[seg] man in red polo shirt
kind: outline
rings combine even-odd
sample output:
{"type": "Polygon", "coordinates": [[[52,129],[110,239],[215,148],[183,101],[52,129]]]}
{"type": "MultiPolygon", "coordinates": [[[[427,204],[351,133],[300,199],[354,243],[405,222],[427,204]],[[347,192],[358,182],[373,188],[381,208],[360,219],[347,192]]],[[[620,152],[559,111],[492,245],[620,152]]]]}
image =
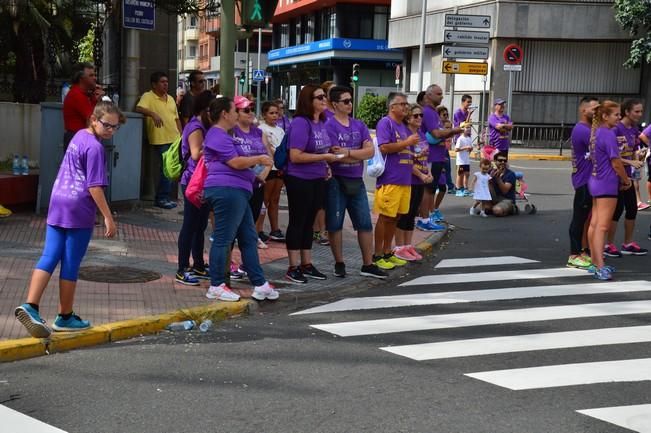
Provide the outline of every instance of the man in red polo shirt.
{"type": "Polygon", "coordinates": [[[94,65],[90,63],[79,63],[73,67],[72,85],[64,100],[63,105],[64,129],[64,152],[65,152],[71,139],[78,131],[87,127],[89,119],[97,102],[104,93],[102,89],[97,86],[97,79],[94,65]]]}

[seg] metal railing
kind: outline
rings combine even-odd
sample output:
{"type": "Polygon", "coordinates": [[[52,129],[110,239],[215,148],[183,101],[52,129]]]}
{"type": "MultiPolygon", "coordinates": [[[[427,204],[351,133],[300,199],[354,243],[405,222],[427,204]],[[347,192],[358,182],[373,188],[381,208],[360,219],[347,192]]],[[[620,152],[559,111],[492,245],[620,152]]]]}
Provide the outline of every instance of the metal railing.
{"type": "Polygon", "coordinates": [[[572,129],[574,125],[571,124],[567,125],[563,123],[559,125],[538,125],[516,124],[513,129],[511,139],[511,145],[514,147],[536,148],[555,149],[559,149],[559,152],[562,156],[563,148],[568,149],[572,129]]]}

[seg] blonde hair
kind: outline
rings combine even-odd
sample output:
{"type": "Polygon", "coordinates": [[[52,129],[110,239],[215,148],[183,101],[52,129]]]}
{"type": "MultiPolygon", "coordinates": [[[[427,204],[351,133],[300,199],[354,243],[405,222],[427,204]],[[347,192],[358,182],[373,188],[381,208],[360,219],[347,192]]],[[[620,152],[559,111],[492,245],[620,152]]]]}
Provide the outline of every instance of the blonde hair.
{"type": "Polygon", "coordinates": [[[603,116],[604,114],[609,115],[615,112],[620,112],[620,104],[610,100],[605,100],[596,106],[593,117],[590,138],[590,155],[593,165],[593,176],[596,176],[596,131],[604,123],[603,116]]]}
{"type": "Polygon", "coordinates": [[[489,166],[489,168],[492,164],[490,160],[483,158],[482,158],[480,162],[480,167],[483,166],[489,166]]]}
{"type": "Polygon", "coordinates": [[[122,124],[126,123],[126,118],[117,105],[110,101],[99,101],[95,106],[92,114],[97,120],[101,119],[104,115],[109,114],[116,114],[119,119],[119,123],[122,124]]]}

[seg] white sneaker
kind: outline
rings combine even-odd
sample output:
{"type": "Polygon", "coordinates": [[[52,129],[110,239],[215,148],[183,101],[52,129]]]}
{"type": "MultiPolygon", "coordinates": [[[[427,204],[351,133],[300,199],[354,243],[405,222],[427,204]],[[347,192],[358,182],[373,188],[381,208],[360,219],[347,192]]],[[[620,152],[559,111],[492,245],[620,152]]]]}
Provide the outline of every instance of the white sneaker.
{"type": "Polygon", "coordinates": [[[259,238],[258,239],[257,244],[257,248],[260,249],[267,249],[268,247],[268,245],[259,238]]]}
{"type": "Polygon", "coordinates": [[[261,286],[255,286],[252,295],[253,298],[259,301],[266,299],[271,300],[277,300],[279,297],[279,292],[275,290],[274,286],[266,282],[261,286]]]}
{"type": "Polygon", "coordinates": [[[471,207],[469,211],[469,214],[473,216],[477,215],[479,214],[478,210],[474,207],[471,207]]]}
{"type": "Polygon", "coordinates": [[[486,212],[482,210],[480,213],[480,216],[486,218],[489,216],[485,213],[486,212]]]}
{"type": "Polygon", "coordinates": [[[225,283],[223,283],[216,287],[211,285],[208,291],[207,290],[206,297],[209,299],[215,299],[223,301],[230,301],[232,302],[240,300],[240,296],[232,291],[225,283]]]}

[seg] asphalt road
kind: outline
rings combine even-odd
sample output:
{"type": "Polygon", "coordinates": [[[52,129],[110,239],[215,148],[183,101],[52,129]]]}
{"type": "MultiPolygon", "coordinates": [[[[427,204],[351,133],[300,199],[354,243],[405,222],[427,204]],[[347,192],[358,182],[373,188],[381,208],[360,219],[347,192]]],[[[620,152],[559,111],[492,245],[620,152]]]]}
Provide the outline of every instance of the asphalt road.
{"type": "MultiPolygon", "coordinates": [[[[468,291],[481,294],[490,289],[518,288],[518,296],[461,303],[456,295],[449,303],[289,315],[313,307],[327,308],[336,298],[260,305],[257,314],[225,322],[208,333],[168,333],[110,345],[13,363],[0,366],[0,404],[69,432],[111,433],[191,432],[456,433],[609,433],[651,430],[651,419],[640,418],[638,428],[626,429],[577,412],[586,409],[651,404],[650,380],[584,384],[577,373],[568,380],[577,380],[580,385],[514,390],[496,384],[494,379],[479,380],[466,374],[497,370],[651,358],[651,342],[579,346],[587,338],[573,333],[566,348],[516,352],[504,349],[507,344],[482,344],[465,340],[651,325],[651,311],[631,315],[636,301],[651,301],[649,257],[627,257],[608,261],[618,267],[616,293],[565,294],[551,297],[524,297],[548,293],[550,284],[578,290],[595,282],[587,274],[575,275],[562,269],[567,258],[567,230],[572,192],[568,184],[568,163],[516,161],[515,169],[523,171],[539,213],[502,219],[471,217],[466,213],[471,200],[447,196],[443,210],[455,229],[445,243],[425,263],[413,265],[408,275],[369,291],[360,286],[358,298],[415,294],[419,302],[429,293],[468,291]],[[485,354],[418,361],[380,348],[454,341],[485,354]],[[537,261],[533,263],[433,268],[444,259],[472,258],[471,265],[494,256],[515,256],[537,261]],[[535,319],[537,311],[529,310],[507,324],[508,310],[564,306],[570,313],[562,320],[535,319]],[[457,316],[457,322],[432,329],[433,323],[452,314],[490,312],[495,319],[468,326],[469,315],[457,316]],[[382,330],[384,326],[403,326],[415,317],[434,315],[427,326],[400,332],[382,330]],[[577,305],[597,303],[605,312],[599,317],[575,317],[577,305]],[[509,280],[484,281],[478,273],[517,271],[509,280]],[[428,275],[438,276],[427,284],[398,286],[428,275]],[[341,322],[398,319],[356,327],[341,322]],[[535,271],[554,269],[550,278],[532,278],[535,271]],[[635,291],[625,292],[630,281],[642,281],[635,291]],[[457,276],[462,282],[435,283],[457,276]],[[365,335],[340,336],[354,329],[365,335]],[[487,353],[502,348],[506,353],[487,353]]],[[[651,247],[645,236],[651,219],[651,211],[640,214],[637,232],[642,246],[651,247]]],[[[532,372],[521,377],[521,384],[540,376],[551,385],[554,377],[532,372]]],[[[29,430],[8,430],[0,423],[0,433],[29,430]]],[[[444,356],[441,346],[431,356],[444,356]]],[[[505,377],[518,381],[515,372],[505,377]]],[[[639,372],[634,368],[621,368],[626,372],[639,372]]]]}

